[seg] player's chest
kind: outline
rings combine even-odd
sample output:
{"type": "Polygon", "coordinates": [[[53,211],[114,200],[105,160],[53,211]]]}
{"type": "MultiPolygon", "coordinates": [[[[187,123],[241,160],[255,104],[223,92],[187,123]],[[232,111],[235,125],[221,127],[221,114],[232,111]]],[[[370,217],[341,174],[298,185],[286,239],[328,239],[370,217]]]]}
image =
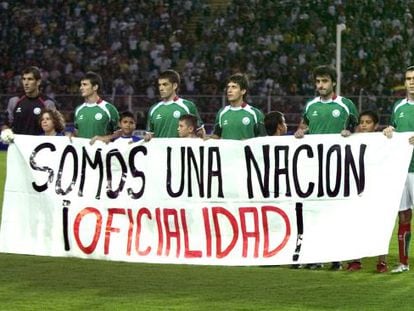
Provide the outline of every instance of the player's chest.
{"type": "Polygon", "coordinates": [[[314,106],[311,106],[308,110],[306,115],[309,120],[318,121],[327,121],[339,119],[340,120],[346,118],[347,118],[348,114],[345,109],[337,105],[318,105],[314,106]]]}
{"type": "Polygon", "coordinates": [[[152,114],[152,119],[154,123],[162,123],[171,121],[176,122],[178,122],[179,118],[183,115],[187,114],[186,110],[179,106],[175,105],[173,106],[166,106],[160,107],[154,111],[153,116],[152,114]]]}
{"type": "Polygon", "coordinates": [[[256,123],[253,115],[247,113],[237,112],[233,112],[232,111],[225,113],[222,117],[221,121],[221,125],[223,129],[227,129],[225,128],[232,129],[234,128],[239,129],[248,128],[252,127],[256,123]]]}
{"type": "Polygon", "coordinates": [[[103,110],[99,109],[82,109],[78,114],[77,118],[77,122],[83,124],[87,125],[88,124],[107,123],[109,118],[107,114],[103,110]]]}
{"type": "Polygon", "coordinates": [[[41,111],[44,106],[42,103],[34,101],[26,101],[28,102],[23,102],[18,104],[15,109],[14,111],[15,117],[19,117],[32,116],[30,115],[37,116],[35,117],[40,116],[41,112],[41,111]]]}

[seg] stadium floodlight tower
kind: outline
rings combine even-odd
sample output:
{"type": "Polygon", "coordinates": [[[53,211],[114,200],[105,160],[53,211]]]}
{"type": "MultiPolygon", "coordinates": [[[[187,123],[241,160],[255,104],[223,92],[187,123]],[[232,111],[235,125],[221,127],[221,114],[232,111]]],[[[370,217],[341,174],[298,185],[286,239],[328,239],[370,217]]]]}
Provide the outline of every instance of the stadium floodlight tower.
{"type": "Polygon", "coordinates": [[[342,33],[346,28],[346,24],[338,24],[336,27],[336,71],[337,75],[336,92],[337,95],[340,95],[341,85],[341,51],[342,33]]]}

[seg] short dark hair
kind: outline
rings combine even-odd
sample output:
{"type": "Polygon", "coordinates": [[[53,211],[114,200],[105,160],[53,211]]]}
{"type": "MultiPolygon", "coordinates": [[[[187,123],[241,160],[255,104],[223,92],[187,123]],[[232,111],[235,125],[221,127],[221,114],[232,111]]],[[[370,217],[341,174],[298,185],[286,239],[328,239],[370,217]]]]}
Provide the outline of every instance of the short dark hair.
{"type": "Polygon", "coordinates": [[[39,125],[41,125],[42,120],[41,122],[42,116],[46,113],[48,113],[50,116],[53,122],[54,128],[57,133],[62,133],[65,128],[65,120],[63,115],[56,109],[45,108],[43,109],[42,109],[39,120],[39,125]]]}
{"type": "Polygon", "coordinates": [[[238,84],[242,90],[246,90],[247,91],[249,87],[249,83],[248,79],[246,75],[242,73],[238,73],[231,75],[227,80],[226,85],[231,82],[238,84]]]}
{"type": "Polygon", "coordinates": [[[317,67],[316,67],[313,72],[313,75],[316,80],[317,75],[318,76],[328,76],[331,78],[332,82],[336,82],[337,78],[336,71],[333,67],[326,65],[322,65],[317,67]]]}
{"type": "Polygon", "coordinates": [[[409,72],[410,71],[414,71],[414,65],[410,65],[412,66],[408,66],[405,71],[405,73],[409,72]]]}
{"type": "Polygon", "coordinates": [[[169,82],[173,84],[176,83],[178,87],[180,84],[180,77],[179,73],[174,70],[170,69],[163,72],[159,75],[158,79],[165,79],[169,80],[169,82]]]}
{"type": "Polygon", "coordinates": [[[194,132],[196,131],[197,127],[198,120],[196,116],[192,114],[185,114],[180,116],[179,121],[183,121],[185,122],[187,126],[192,126],[194,128],[194,132]]]}
{"type": "Polygon", "coordinates": [[[98,85],[98,89],[97,91],[98,93],[102,92],[103,88],[103,82],[102,77],[98,74],[92,71],[88,71],[81,79],[81,81],[88,80],[91,82],[92,86],[98,85]]]}
{"type": "Polygon", "coordinates": [[[360,121],[362,116],[367,116],[371,117],[372,121],[373,119],[374,124],[378,124],[379,120],[379,118],[378,113],[377,113],[374,111],[370,110],[366,110],[366,111],[361,112],[359,116],[359,121],[360,121]]]}
{"type": "Polygon", "coordinates": [[[22,71],[22,75],[27,74],[33,74],[34,78],[37,80],[41,80],[41,72],[39,68],[35,66],[29,66],[22,71]]]}
{"type": "Polygon", "coordinates": [[[131,111],[124,111],[120,113],[120,116],[119,121],[121,121],[125,118],[132,118],[136,123],[136,119],[134,115],[131,111]]]}
{"type": "Polygon", "coordinates": [[[271,111],[265,115],[264,122],[265,128],[268,136],[273,136],[278,126],[283,123],[283,117],[284,117],[283,113],[282,113],[278,111],[271,111]]]}

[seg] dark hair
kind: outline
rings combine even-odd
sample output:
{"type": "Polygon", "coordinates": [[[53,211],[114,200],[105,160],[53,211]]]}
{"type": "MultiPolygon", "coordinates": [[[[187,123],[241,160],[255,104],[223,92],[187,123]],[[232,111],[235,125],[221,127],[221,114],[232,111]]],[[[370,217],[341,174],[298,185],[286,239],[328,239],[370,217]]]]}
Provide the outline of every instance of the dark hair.
{"type": "Polygon", "coordinates": [[[120,113],[120,116],[119,121],[122,121],[122,119],[127,118],[132,118],[134,121],[135,123],[136,121],[134,114],[130,111],[124,111],[120,113]]]}
{"type": "Polygon", "coordinates": [[[414,71],[414,65],[410,65],[412,66],[408,66],[405,71],[405,73],[409,72],[410,71],[414,71]]]}
{"type": "Polygon", "coordinates": [[[54,128],[57,133],[62,133],[65,128],[65,121],[63,115],[57,110],[55,109],[45,108],[43,109],[42,110],[39,119],[39,125],[41,125],[42,120],[41,122],[42,116],[46,113],[48,113],[50,116],[53,122],[54,128]]]}
{"type": "Polygon", "coordinates": [[[22,75],[26,74],[30,74],[30,73],[34,75],[35,80],[41,80],[41,73],[39,68],[35,66],[31,66],[26,68],[22,71],[22,75]]]}
{"type": "Polygon", "coordinates": [[[227,79],[227,81],[226,85],[231,82],[238,84],[240,86],[241,90],[248,90],[249,84],[248,79],[246,75],[241,73],[237,73],[232,75],[227,79]]]}
{"type": "Polygon", "coordinates": [[[174,70],[173,70],[170,69],[163,72],[159,75],[158,79],[165,79],[169,80],[169,82],[173,84],[176,83],[178,87],[180,84],[180,77],[179,73],[174,70]]]}
{"type": "Polygon", "coordinates": [[[367,116],[371,117],[372,121],[373,119],[374,124],[378,124],[379,120],[379,117],[377,113],[371,110],[368,110],[361,112],[359,116],[359,121],[360,121],[362,116],[367,116]]]}
{"type": "Polygon", "coordinates": [[[330,77],[332,81],[332,82],[336,82],[337,78],[336,72],[335,69],[330,66],[325,65],[321,65],[321,66],[316,67],[313,72],[313,75],[316,80],[317,75],[318,76],[324,76],[326,75],[330,77]]]}
{"type": "Polygon", "coordinates": [[[98,93],[102,92],[103,86],[103,81],[101,76],[95,72],[89,71],[81,78],[81,81],[88,80],[90,81],[92,86],[98,85],[98,89],[97,91],[98,93]]]}
{"type": "Polygon", "coordinates": [[[191,114],[180,115],[179,121],[183,121],[185,122],[187,126],[192,126],[195,132],[197,128],[197,124],[198,120],[196,116],[191,114]]]}
{"type": "Polygon", "coordinates": [[[283,123],[283,117],[284,117],[283,113],[282,113],[278,111],[271,111],[265,115],[264,122],[265,127],[267,134],[267,135],[271,136],[275,133],[278,126],[283,123]]]}

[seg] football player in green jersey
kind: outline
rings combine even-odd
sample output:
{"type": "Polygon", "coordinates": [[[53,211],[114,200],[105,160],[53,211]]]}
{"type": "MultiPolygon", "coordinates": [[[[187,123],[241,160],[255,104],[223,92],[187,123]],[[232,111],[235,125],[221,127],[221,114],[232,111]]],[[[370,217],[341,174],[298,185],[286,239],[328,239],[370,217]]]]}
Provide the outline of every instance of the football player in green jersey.
{"type": "Polygon", "coordinates": [[[84,103],[79,106],[75,109],[74,123],[75,127],[74,137],[92,138],[91,143],[98,138],[108,143],[111,139],[114,132],[117,128],[119,119],[119,113],[115,106],[101,98],[99,94],[102,89],[102,78],[97,73],[91,72],[87,72],[80,82],[80,90],[81,94],[84,99],[84,103]]]}
{"type": "MultiPolygon", "coordinates": [[[[414,202],[414,152],[413,154],[408,171],[408,175],[405,184],[400,203],[398,218],[399,218],[398,231],[399,258],[400,264],[390,272],[394,273],[399,273],[409,271],[409,261],[408,263],[409,246],[411,238],[411,228],[412,210],[414,202]]],[[[391,138],[394,131],[399,132],[403,132],[414,131],[414,66],[409,66],[405,72],[405,85],[407,97],[396,101],[392,110],[390,126],[384,129],[383,132],[388,138],[391,138]]],[[[409,138],[409,143],[414,144],[414,136],[409,138]]]]}
{"type": "Polygon", "coordinates": [[[227,98],[230,104],[219,110],[216,116],[214,131],[211,138],[217,138],[241,140],[261,136],[266,136],[266,131],[264,125],[264,115],[260,110],[246,103],[245,99],[248,88],[248,81],[246,75],[238,73],[233,75],[228,79],[226,88],[227,98]]]}
{"type": "Polygon", "coordinates": [[[166,70],[158,77],[158,85],[161,101],[152,106],[148,112],[147,131],[144,137],[145,142],[154,137],[159,138],[171,138],[178,137],[178,131],[177,131],[179,119],[182,115],[191,114],[197,117],[198,122],[197,126],[197,134],[201,136],[205,134],[203,125],[197,108],[194,103],[188,100],[181,98],[177,95],[180,83],[180,76],[175,70],[166,70]]]}
{"type": "Polygon", "coordinates": [[[336,82],[336,73],[334,69],[328,66],[319,66],[314,70],[315,84],[319,96],[311,100],[306,104],[302,122],[298,129],[295,133],[295,137],[302,138],[306,133],[313,134],[330,134],[341,133],[342,136],[349,136],[358,122],[358,113],[355,105],[351,100],[335,94],[334,89],[336,82]]]}
{"type": "MultiPolygon", "coordinates": [[[[334,89],[336,85],[336,73],[335,69],[328,66],[323,65],[315,68],[313,74],[315,81],[315,86],[319,96],[307,102],[301,123],[298,129],[294,134],[296,138],[303,138],[305,133],[314,134],[334,134],[339,133],[344,137],[349,136],[354,129],[358,122],[358,112],[353,102],[346,98],[335,94],[334,89]]],[[[340,262],[332,262],[331,270],[340,270],[342,267],[340,262]]],[[[321,267],[321,264],[315,263],[306,265],[307,268],[314,269],[321,267]]]]}

